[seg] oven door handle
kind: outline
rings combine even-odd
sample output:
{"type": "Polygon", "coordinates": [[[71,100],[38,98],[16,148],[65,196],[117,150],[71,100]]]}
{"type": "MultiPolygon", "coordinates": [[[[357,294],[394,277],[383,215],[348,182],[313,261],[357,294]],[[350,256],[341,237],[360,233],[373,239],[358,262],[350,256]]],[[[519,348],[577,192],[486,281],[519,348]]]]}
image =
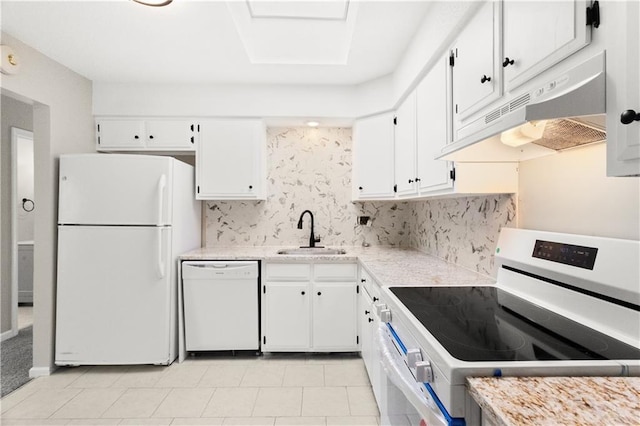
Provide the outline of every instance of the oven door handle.
{"type": "Polygon", "coordinates": [[[380,352],[380,361],[387,377],[401,392],[429,425],[441,425],[445,426],[449,424],[445,417],[432,399],[426,396],[420,391],[419,386],[403,360],[393,354],[398,351],[394,344],[389,340],[394,338],[389,335],[385,323],[381,323],[378,332],[378,345],[380,352]]]}

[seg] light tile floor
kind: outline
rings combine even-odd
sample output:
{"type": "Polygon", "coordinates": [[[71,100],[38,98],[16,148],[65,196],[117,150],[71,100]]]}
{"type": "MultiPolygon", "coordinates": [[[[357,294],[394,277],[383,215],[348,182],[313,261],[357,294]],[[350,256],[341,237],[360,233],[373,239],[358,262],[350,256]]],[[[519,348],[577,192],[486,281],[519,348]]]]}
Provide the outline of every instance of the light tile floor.
{"type": "Polygon", "coordinates": [[[379,421],[379,415],[365,368],[361,358],[354,354],[335,355],[274,354],[260,356],[193,356],[181,364],[175,363],[169,367],[151,366],[116,366],[61,368],[50,376],[36,379],[2,399],[0,423],[4,426],[19,425],[300,425],[367,425],[376,426],[379,421]]]}
{"type": "Polygon", "coordinates": [[[18,328],[20,329],[33,325],[33,306],[24,305],[20,305],[18,308],[18,328]]]}

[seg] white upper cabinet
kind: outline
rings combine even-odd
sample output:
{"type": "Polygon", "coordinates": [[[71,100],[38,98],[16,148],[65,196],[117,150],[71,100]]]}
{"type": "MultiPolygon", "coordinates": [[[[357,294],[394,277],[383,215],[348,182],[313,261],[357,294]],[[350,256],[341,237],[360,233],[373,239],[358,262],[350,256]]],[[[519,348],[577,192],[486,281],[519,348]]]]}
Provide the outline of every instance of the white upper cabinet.
{"type": "Polygon", "coordinates": [[[197,121],[192,119],[123,119],[99,118],[96,122],[96,150],[101,151],[162,151],[193,152],[197,141],[198,131],[197,121]]]}
{"type": "Polygon", "coordinates": [[[391,112],[357,120],[354,125],[353,130],[354,149],[353,154],[353,200],[380,199],[394,198],[393,186],[394,182],[393,158],[394,152],[394,116],[391,112]]]}
{"type": "Polygon", "coordinates": [[[587,25],[587,8],[591,2],[582,0],[564,0],[544,2],[536,1],[504,0],[503,9],[503,55],[501,59],[504,70],[505,91],[509,92],[573,53],[590,43],[591,37],[591,26],[587,25]]]}
{"type": "Polygon", "coordinates": [[[200,121],[200,138],[196,153],[196,199],[234,199],[257,200],[265,198],[266,180],[266,129],[264,124],[261,120],[249,119],[213,119],[200,121]]]}
{"type": "Polygon", "coordinates": [[[450,118],[447,113],[449,107],[447,79],[448,67],[448,55],[440,60],[429,72],[418,86],[416,90],[416,117],[417,171],[418,189],[420,194],[424,195],[450,189],[453,184],[450,173],[453,164],[447,161],[434,159],[448,142],[450,131],[450,118]]]}
{"type": "Polygon", "coordinates": [[[640,3],[636,1],[626,1],[606,5],[610,7],[615,7],[617,25],[613,31],[613,41],[609,44],[607,54],[607,120],[606,124],[607,134],[607,176],[640,176],[640,170],[640,28],[640,3]]]}
{"type": "Polygon", "coordinates": [[[454,119],[459,122],[501,96],[501,65],[498,60],[500,41],[500,23],[501,1],[492,1],[484,3],[460,34],[451,50],[452,84],[454,119]]]}
{"type": "Polygon", "coordinates": [[[417,194],[416,151],[416,96],[414,91],[409,95],[399,107],[396,112],[395,126],[395,182],[398,196],[409,196],[417,194]]]}

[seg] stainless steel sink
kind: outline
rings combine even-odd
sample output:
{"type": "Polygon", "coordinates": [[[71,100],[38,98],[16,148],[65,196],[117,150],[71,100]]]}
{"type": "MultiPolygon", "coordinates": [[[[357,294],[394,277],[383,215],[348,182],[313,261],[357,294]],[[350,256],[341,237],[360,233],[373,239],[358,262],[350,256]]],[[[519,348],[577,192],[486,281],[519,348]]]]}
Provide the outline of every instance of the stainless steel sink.
{"type": "Polygon", "coordinates": [[[299,247],[301,248],[285,249],[280,250],[276,253],[284,255],[341,255],[346,254],[346,250],[342,249],[336,249],[320,247],[299,247]]]}

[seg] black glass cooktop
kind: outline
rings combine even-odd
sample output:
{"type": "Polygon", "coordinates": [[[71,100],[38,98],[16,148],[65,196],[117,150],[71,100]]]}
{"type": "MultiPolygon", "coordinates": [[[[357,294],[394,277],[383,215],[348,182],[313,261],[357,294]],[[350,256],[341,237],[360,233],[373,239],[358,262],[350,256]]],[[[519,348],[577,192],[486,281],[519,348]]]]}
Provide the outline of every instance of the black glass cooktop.
{"type": "Polygon", "coordinates": [[[507,361],[640,359],[640,350],[511,294],[495,287],[394,287],[389,288],[453,357],[466,361],[507,361]]]}

